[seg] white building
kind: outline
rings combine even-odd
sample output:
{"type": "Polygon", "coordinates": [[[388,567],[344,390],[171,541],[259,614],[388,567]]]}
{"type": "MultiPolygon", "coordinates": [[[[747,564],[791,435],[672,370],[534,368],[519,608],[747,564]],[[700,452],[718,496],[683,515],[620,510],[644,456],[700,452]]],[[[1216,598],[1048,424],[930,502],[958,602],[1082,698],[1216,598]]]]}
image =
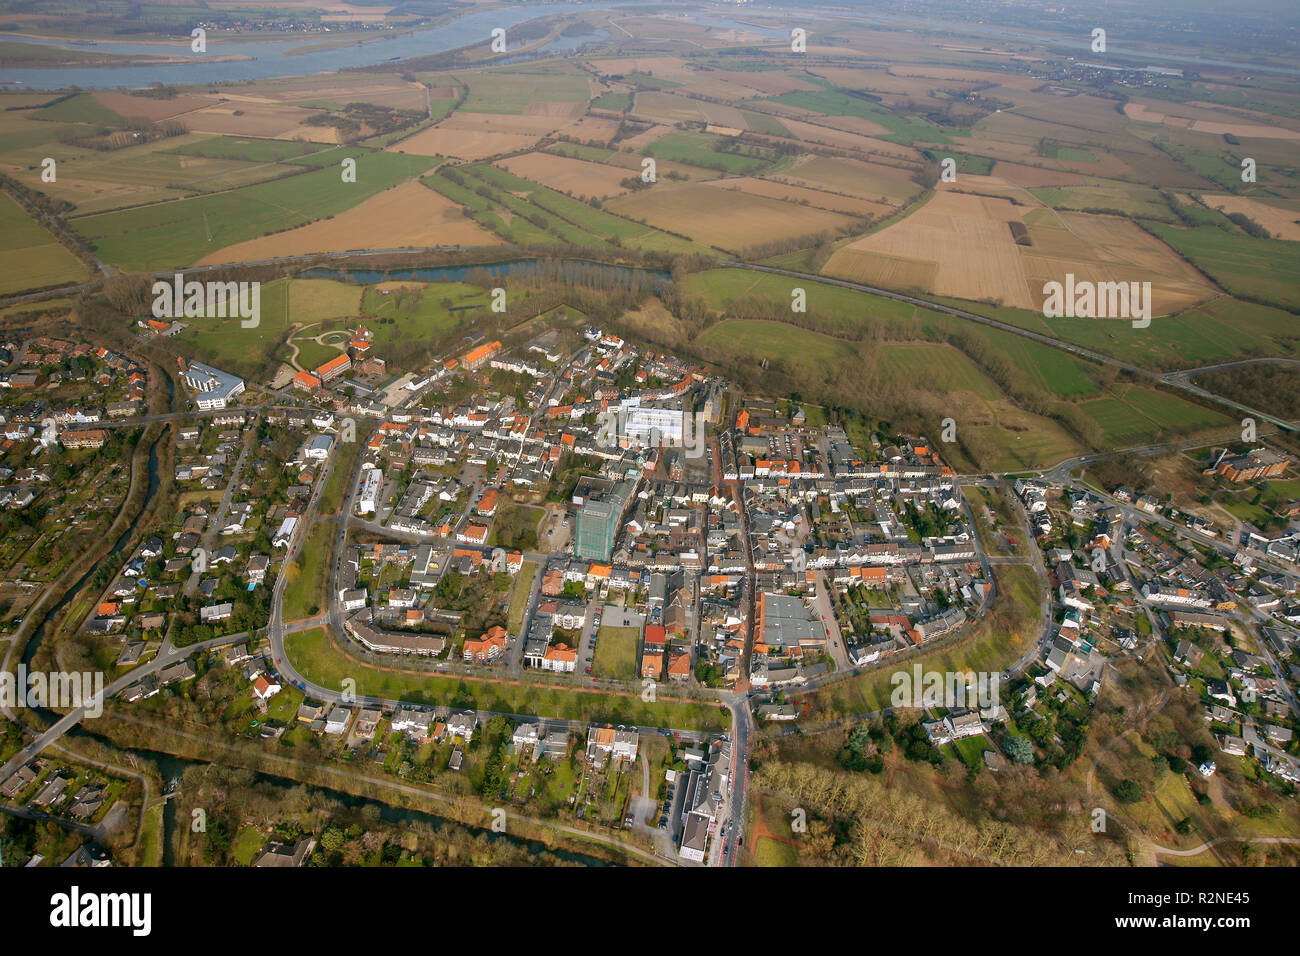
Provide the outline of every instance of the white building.
{"type": "Polygon", "coordinates": [[[358,501],[357,509],[359,514],[370,514],[376,511],[379,497],[383,484],[383,475],[381,470],[377,468],[367,469],[358,501]]]}
{"type": "Polygon", "coordinates": [[[304,451],[304,456],[310,459],[323,460],[327,458],[333,443],[333,436],[326,434],[314,436],[308,444],[304,451]]]}
{"type": "Polygon", "coordinates": [[[683,429],[684,412],[680,409],[634,406],[624,406],[621,410],[623,421],[620,428],[620,436],[633,444],[657,444],[682,445],[684,440],[683,429]]]}
{"type": "Polygon", "coordinates": [[[199,409],[206,410],[226,408],[229,402],[245,390],[245,383],[241,378],[200,363],[191,363],[183,376],[185,383],[196,392],[195,401],[199,409]]]}
{"type": "Polygon", "coordinates": [[[290,515],[285,518],[277,531],[273,540],[273,545],[277,547],[287,547],[291,542],[298,523],[298,517],[294,515],[290,515]]]}

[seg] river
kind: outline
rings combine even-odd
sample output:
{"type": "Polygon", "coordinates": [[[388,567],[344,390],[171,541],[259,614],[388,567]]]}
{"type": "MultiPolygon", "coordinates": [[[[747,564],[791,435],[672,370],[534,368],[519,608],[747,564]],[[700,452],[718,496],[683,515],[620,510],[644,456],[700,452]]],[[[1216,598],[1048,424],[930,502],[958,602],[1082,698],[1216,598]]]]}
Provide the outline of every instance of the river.
{"type": "MultiPolygon", "coordinates": [[[[56,46],[72,50],[121,55],[185,56],[193,62],[149,65],[41,68],[0,67],[0,88],[62,89],[73,85],[86,89],[144,88],[155,82],[170,84],[215,84],[318,74],[454,50],[479,42],[488,44],[495,28],[507,30],[507,54],[498,62],[512,62],[509,29],[534,19],[598,9],[611,10],[645,5],[624,2],[598,3],[557,2],[529,4],[461,15],[443,24],[407,33],[382,36],[332,48],[292,53],[329,40],[328,33],[303,34],[287,40],[257,41],[210,36],[205,54],[191,53],[189,36],[178,36],[174,44],[138,43],[104,41],[89,45],[29,37],[7,36],[3,40],[56,46]],[[211,58],[230,55],[252,59],[219,62],[211,58]]],[[[787,8],[761,8],[700,4],[665,4],[655,9],[677,10],[683,18],[713,29],[741,32],[768,41],[787,39],[800,20],[837,19],[921,30],[951,30],[954,34],[981,35],[1007,40],[1042,43],[1088,57],[1090,36],[1054,36],[984,23],[967,23],[812,6],[793,13],[787,8]],[[757,25],[756,20],[775,19],[772,27],[757,25]]],[[[1207,58],[1187,53],[1163,52],[1149,44],[1113,53],[1134,61],[1151,60],[1197,66],[1221,67],[1300,76],[1300,69],[1207,58]]],[[[602,30],[581,36],[558,37],[525,57],[570,53],[608,38],[602,30]]]]}
{"type": "MultiPolygon", "coordinates": [[[[100,42],[90,47],[79,44],[55,43],[40,38],[3,37],[7,41],[59,46],[74,50],[107,54],[193,57],[193,62],[128,66],[33,68],[0,68],[0,84],[38,89],[59,89],[74,85],[86,89],[144,88],[157,81],[166,84],[203,84],[246,81],[315,74],[450,51],[478,42],[490,43],[493,28],[506,29],[507,54],[511,48],[509,29],[537,18],[584,11],[591,8],[582,2],[526,5],[463,15],[439,26],[333,48],[295,54],[289,51],[328,41],[328,34],[304,34],[288,40],[258,41],[208,37],[205,54],[191,53],[190,36],[178,37],[175,44],[100,42]],[[213,57],[234,55],[253,59],[217,62],[213,57]]],[[[560,37],[544,48],[545,52],[571,52],[585,41],[598,39],[599,33],[581,37],[560,37]]]]}
{"type": "MultiPolygon", "coordinates": [[[[548,847],[544,843],[454,821],[431,813],[395,806],[364,797],[356,796],[319,784],[310,784],[311,789],[326,792],[351,809],[357,809],[369,803],[378,806],[380,820],[390,827],[420,822],[429,825],[436,832],[449,825],[461,826],[475,836],[483,835],[491,842],[502,841],[524,847],[532,855],[548,852],[567,863],[596,867],[610,866],[609,861],[584,853],[548,847]]],[[[187,768],[208,766],[207,762],[139,748],[131,748],[131,752],[156,765],[166,786],[169,781],[182,777],[187,768]]],[[[189,818],[176,816],[176,799],[168,801],[164,808],[164,866],[176,866],[175,849],[178,826],[190,824],[189,818]]],[[[284,791],[302,785],[297,781],[277,775],[253,771],[257,785],[269,785],[284,791]]],[[[82,735],[102,740],[99,736],[82,731],[82,735]]]]}

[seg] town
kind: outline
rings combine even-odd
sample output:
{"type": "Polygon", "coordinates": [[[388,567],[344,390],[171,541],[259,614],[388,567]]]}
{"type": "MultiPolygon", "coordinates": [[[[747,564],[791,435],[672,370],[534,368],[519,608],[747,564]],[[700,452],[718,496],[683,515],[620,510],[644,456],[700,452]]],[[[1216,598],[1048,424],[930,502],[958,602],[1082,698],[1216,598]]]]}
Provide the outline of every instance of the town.
{"type": "MultiPolygon", "coordinates": [[[[743,843],[752,738],[817,719],[810,692],[867,674],[909,668],[911,657],[960,641],[986,620],[1014,568],[1042,589],[1043,616],[1021,657],[1000,663],[1000,700],[919,702],[925,754],[996,772],[1012,763],[1065,765],[1079,754],[1089,713],[1115,661],[1165,653],[1176,685],[1197,699],[1213,745],[1194,741],[1194,771],[1209,779],[1227,759],[1244,760],[1293,789],[1300,778],[1294,735],[1300,529],[1224,528],[1126,484],[1097,488],[1062,471],[1016,476],[955,474],[939,441],[891,432],[793,400],[751,395],[706,368],[633,344],[560,309],[545,328],[505,344],[472,332],[429,366],[394,377],[372,353],[372,332],[361,322],[347,329],[344,350],[318,367],[255,384],[208,364],[178,360],[191,410],[173,421],[169,465],[179,510],[150,516],[135,550],[104,556],[99,594],[81,610],[81,628],[110,661],[112,706],[175,707],[201,682],[226,734],[374,761],[387,774],[436,782],[447,775],[474,779],[485,796],[633,834],[647,852],[688,865],[735,865],[743,843]],[[366,670],[423,674],[455,692],[407,699],[356,683],[366,670]],[[585,687],[634,701],[605,721],[554,701],[585,687]],[[491,688],[508,682],[523,691],[495,701],[491,688]]],[[[7,628],[60,559],[32,560],[57,529],[78,529],[123,493],[120,459],[148,417],[145,367],[105,345],[49,338],[5,342],[4,388],[7,628]]],[[[4,794],[18,803],[92,822],[106,818],[124,781],[24,749],[5,765],[4,794]]],[[[1264,444],[1200,451],[1203,481],[1235,486],[1285,477],[1292,456],[1264,444]]],[[[137,342],[176,334],[172,324],[141,319],[137,342]]],[[[258,858],[277,866],[303,855],[273,841],[258,858]]]]}

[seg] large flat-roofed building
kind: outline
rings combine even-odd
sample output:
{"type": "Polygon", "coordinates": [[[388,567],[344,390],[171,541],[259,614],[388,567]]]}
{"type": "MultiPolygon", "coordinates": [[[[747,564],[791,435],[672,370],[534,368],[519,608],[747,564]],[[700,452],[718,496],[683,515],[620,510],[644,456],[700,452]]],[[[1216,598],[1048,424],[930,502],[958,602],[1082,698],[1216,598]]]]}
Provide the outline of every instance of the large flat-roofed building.
{"type": "Polygon", "coordinates": [[[245,390],[244,379],[200,363],[190,363],[183,375],[186,384],[195,391],[195,402],[200,409],[204,410],[225,408],[229,402],[245,390]]]}
{"type": "Polygon", "coordinates": [[[609,561],[622,517],[628,506],[635,486],[633,482],[624,481],[603,492],[585,496],[577,514],[575,541],[575,555],[580,558],[605,562],[609,561]]]}
{"type": "Polygon", "coordinates": [[[1241,483],[1276,477],[1284,473],[1289,465],[1288,457],[1271,449],[1259,447],[1240,455],[1229,456],[1226,452],[1220,457],[1211,470],[1215,474],[1221,476],[1234,483],[1241,483]]]}
{"type": "Polygon", "coordinates": [[[640,406],[627,406],[620,410],[623,419],[620,429],[620,437],[625,438],[630,446],[666,444],[676,446],[684,443],[684,412],[680,409],[640,406]]]}
{"type": "Polygon", "coordinates": [[[826,635],[823,624],[816,620],[800,598],[784,594],[762,593],[759,597],[757,614],[758,634],[757,641],[775,654],[783,656],[802,646],[817,646],[825,643],[826,635]]]}
{"type": "Polygon", "coordinates": [[[359,514],[370,514],[376,511],[379,496],[383,483],[383,475],[381,470],[376,467],[366,470],[361,492],[358,499],[357,509],[359,514]]]}

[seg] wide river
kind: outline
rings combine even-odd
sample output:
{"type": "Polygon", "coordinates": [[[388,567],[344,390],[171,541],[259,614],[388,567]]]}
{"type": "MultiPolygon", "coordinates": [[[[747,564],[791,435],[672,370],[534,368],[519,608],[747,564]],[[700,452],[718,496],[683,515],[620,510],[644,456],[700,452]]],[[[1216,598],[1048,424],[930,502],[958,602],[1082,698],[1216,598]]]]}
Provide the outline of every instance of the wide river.
{"type": "MultiPolygon", "coordinates": [[[[126,66],[35,68],[0,67],[0,88],[60,89],[75,86],[85,89],[144,88],[155,82],[174,85],[245,81],[316,74],[459,49],[480,41],[487,46],[496,27],[506,30],[507,54],[526,44],[510,42],[510,29],[533,19],[594,9],[613,9],[632,4],[559,2],[518,6],[462,15],[440,26],[397,35],[377,34],[374,38],[329,49],[294,54],[289,52],[331,41],[328,33],[307,33],[288,40],[260,41],[208,36],[205,55],[191,52],[189,36],[177,37],[175,44],[99,42],[93,44],[53,43],[45,39],[0,36],[5,41],[49,45],[85,52],[140,56],[184,56],[190,62],[126,66]],[[230,56],[252,57],[247,60],[220,61],[213,58],[230,56]]],[[[682,14],[709,26],[745,30],[772,39],[789,36],[789,30],[765,29],[710,16],[683,6],[682,14]]],[[[544,46],[540,52],[550,54],[570,52],[586,38],[559,38],[544,46]]],[[[604,39],[602,31],[588,36],[604,39]]]]}
{"type": "MultiPolygon", "coordinates": [[[[0,88],[62,89],[72,86],[88,89],[144,88],[155,82],[178,85],[244,81],[316,74],[453,50],[480,42],[489,44],[494,28],[506,29],[508,54],[526,44],[510,41],[509,29],[537,18],[600,9],[645,8],[645,4],[597,1],[592,3],[564,2],[530,4],[462,15],[442,25],[399,35],[376,34],[375,38],[338,47],[295,54],[291,51],[331,41],[328,33],[305,33],[287,40],[261,41],[209,36],[206,54],[191,53],[189,36],[178,36],[174,44],[100,42],[90,45],[0,35],[4,41],[52,45],[74,50],[123,55],[184,56],[188,62],[149,65],[41,68],[0,67],[0,88]],[[222,62],[212,58],[233,55],[253,58],[222,62]]],[[[1053,36],[976,23],[959,23],[814,6],[794,12],[779,7],[761,8],[695,3],[677,5],[666,3],[658,9],[671,8],[697,24],[720,30],[738,30],[770,41],[789,38],[791,27],[815,16],[873,22],[894,29],[932,29],[993,37],[1006,41],[1041,42],[1089,58],[1089,36],[1053,36]],[[773,27],[757,26],[753,20],[772,19],[773,27]]],[[[1153,61],[1300,75],[1300,70],[1277,66],[1210,59],[1180,52],[1162,52],[1157,45],[1148,43],[1128,49],[1127,56],[1112,64],[1130,67],[1153,61]]],[[[560,37],[538,50],[539,54],[562,54],[608,38],[601,30],[583,37],[560,37]]]]}

